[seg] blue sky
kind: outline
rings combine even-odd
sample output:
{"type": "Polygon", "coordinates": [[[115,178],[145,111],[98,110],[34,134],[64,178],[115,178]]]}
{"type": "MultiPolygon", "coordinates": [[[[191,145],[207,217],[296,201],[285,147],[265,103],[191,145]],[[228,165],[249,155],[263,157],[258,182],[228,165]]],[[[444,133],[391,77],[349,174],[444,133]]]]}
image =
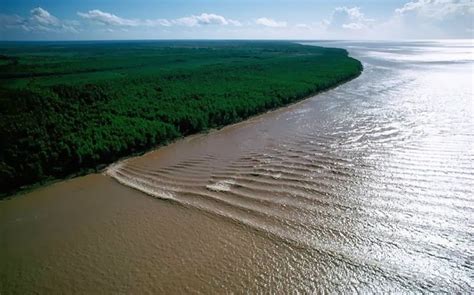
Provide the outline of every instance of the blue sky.
{"type": "Polygon", "coordinates": [[[307,39],[425,39],[448,38],[474,38],[474,0],[389,0],[381,1],[371,0],[349,1],[338,0],[332,1],[308,0],[242,0],[238,1],[224,0],[137,0],[133,1],[117,0],[94,1],[90,0],[71,1],[49,0],[8,0],[0,2],[0,40],[85,40],[108,39],[307,39]]]}

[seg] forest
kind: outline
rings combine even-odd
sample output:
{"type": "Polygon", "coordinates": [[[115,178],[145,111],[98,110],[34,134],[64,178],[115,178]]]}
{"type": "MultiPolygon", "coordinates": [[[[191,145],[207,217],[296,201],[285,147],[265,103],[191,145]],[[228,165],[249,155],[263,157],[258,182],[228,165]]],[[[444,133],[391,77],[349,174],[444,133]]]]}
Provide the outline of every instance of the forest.
{"type": "Polygon", "coordinates": [[[123,157],[142,152],[180,137],[237,122],[254,115],[292,103],[358,76],[362,70],[362,64],[342,49],[315,47],[280,41],[113,41],[85,42],[0,42],[0,197],[4,197],[31,185],[97,170],[123,157]]]}

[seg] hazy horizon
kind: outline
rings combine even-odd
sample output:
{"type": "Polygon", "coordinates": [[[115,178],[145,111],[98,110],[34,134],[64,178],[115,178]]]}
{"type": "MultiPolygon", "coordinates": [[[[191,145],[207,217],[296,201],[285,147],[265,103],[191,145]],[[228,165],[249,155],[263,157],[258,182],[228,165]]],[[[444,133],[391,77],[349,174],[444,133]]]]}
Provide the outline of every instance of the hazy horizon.
{"type": "Polygon", "coordinates": [[[448,41],[470,41],[474,42],[474,38],[447,38],[425,39],[349,39],[306,39],[298,38],[300,39],[283,38],[277,39],[253,38],[255,39],[247,38],[173,38],[153,38],[143,39],[139,38],[135,39],[128,39],[46,39],[42,40],[28,39],[22,39],[14,40],[16,39],[0,40],[0,42],[111,42],[134,41],[277,41],[300,42],[376,42],[425,42],[448,41]]]}

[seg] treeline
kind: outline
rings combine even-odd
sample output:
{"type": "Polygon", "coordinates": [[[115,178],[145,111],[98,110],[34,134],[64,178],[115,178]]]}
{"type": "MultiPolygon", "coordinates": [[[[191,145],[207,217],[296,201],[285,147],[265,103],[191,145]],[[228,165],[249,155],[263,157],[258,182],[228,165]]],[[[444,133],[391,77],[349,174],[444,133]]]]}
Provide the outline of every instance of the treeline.
{"type": "MultiPolygon", "coordinates": [[[[153,55],[158,50],[147,43],[134,45],[134,50],[141,49],[136,60],[142,60],[147,53],[152,56],[150,62],[170,65],[156,69],[142,65],[143,71],[136,71],[137,67],[130,63],[130,48],[113,52],[119,67],[121,57],[131,69],[112,74],[109,68],[103,68],[104,75],[112,78],[78,77],[76,81],[73,74],[66,83],[63,76],[40,79],[41,73],[47,68],[47,64],[22,65],[21,71],[37,72],[39,77],[10,84],[3,80],[0,85],[0,191],[5,195],[25,185],[65,176],[109,163],[132,153],[146,150],[182,136],[240,121],[253,115],[293,102],[357,76],[362,69],[360,62],[347,56],[345,51],[337,49],[328,49],[284,43],[255,43],[239,44],[216,44],[195,46],[159,45],[161,55],[153,55]],[[196,59],[204,49],[206,58],[204,63],[196,59]]],[[[10,63],[7,70],[0,67],[0,72],[15,74],[15,70],[10,63]]],[[[91,53],[80,55],[86,65],[88,58],[98,56],[91,53]]],[[[31,55],[22,53],[17,55],[20,64],[31,55]]],[[[91,50],[87,46],[75,50],[91,50]]],[[[15,50],[9,49],[7,54],[12,54],[15,50]]],[[[69,59],[64,58],[65,68],[69,59]]]]}

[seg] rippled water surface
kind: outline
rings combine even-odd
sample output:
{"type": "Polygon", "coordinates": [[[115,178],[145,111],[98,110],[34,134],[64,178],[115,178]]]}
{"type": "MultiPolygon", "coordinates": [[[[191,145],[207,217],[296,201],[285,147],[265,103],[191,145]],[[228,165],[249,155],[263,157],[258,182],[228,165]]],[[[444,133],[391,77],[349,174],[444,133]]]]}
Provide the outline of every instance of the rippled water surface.
{"type": "Polygon", "coordinates": [[[1,290],[61,292],[71,291],[144,292],[171,291],[231,292],[346,291],[378,292],[397,291],[440,291],[470,293],[474,290],[474,53],[473,40],[412,42],[330,42],[313,44],[345,48],[364,64],[364,72],[359,78],[297,104],[206,135],[194,136],[148,154],[111,165],[102,175],[92,175],[64,182],[0,203],[0,260],[6,263],[0,267],[1,290]]]}

